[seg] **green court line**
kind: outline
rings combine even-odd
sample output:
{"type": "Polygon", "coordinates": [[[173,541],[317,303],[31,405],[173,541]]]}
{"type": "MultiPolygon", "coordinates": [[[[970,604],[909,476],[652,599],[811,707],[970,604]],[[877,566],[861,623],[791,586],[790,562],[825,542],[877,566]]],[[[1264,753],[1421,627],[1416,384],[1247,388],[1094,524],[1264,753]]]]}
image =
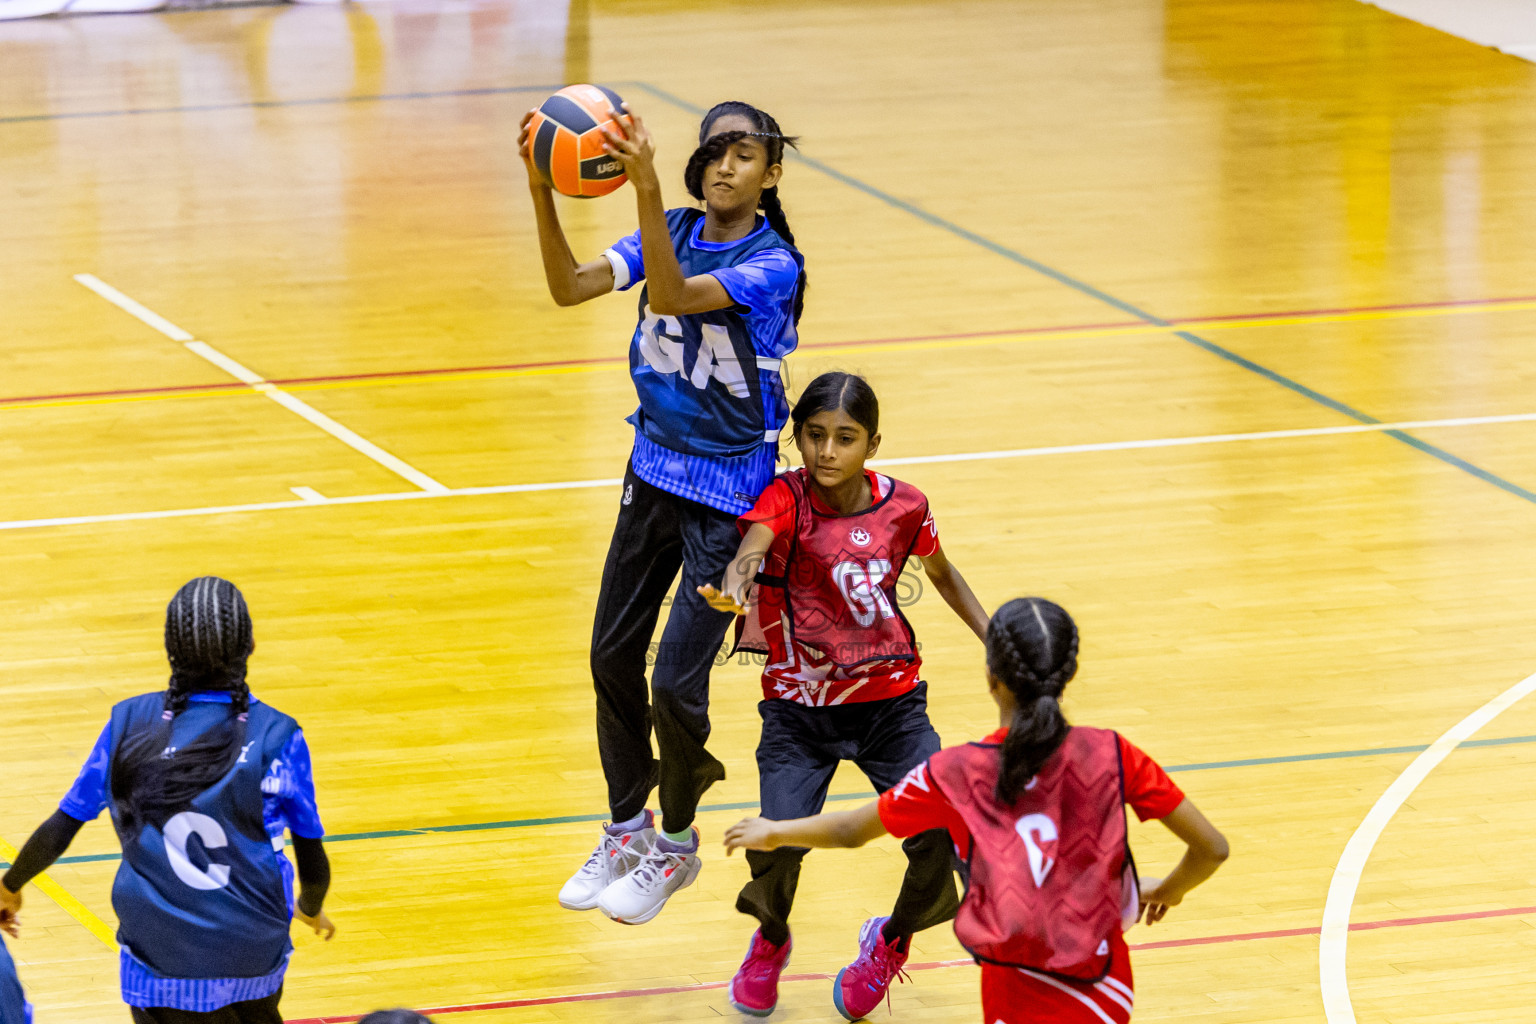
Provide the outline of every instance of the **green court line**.
{"type": "MultiPolygon", "coordinates": [[[[599,822],[606,820],[609,815],[600,813],[516,819],[327,835],[326,842],[342,842],[470,832],[494,831],[564,824],[599,822]]],[[[1166,772],[1175,773],[1415,753],[1428,749],[1428,744],[1407,745],[1242,759],[1165,766],[1166,772]]],[[[1461,743],[1460,747],[1488,747],[1536,743],[1536,734],[1471,740],[1461,743]]],[[[62,856],[57,864],[89,863],[120,860],[120,853],[62,856]]],[[[758,802],[751,801],[700,805],[699,813],[758,809],[758,802]]],[[[876,795],[873,791],[852,792],[827,796],[828,802],[872,799],[876,795]]],[[[9,868],[10,863],[0,862],[0,871],[9,868]]]]}

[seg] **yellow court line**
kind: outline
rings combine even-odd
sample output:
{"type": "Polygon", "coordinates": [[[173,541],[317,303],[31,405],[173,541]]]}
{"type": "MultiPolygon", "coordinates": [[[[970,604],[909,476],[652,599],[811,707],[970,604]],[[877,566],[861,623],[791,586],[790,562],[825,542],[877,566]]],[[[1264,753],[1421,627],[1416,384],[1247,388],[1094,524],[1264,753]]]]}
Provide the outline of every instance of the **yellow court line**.
{"type": "MultiPolygon", "coordinates": [[[[1457,306],[1290,315],[1250,319],[1173,321],[1167,326],[1143,324],[1096,328],[1065,328],[1058,330],[1030,330],[973,337],[809,344],[791,355],[796,361],[817,357],[834,358],[842,352],[892,352],[953,349],[1024,342],[1146,336],[1192,331],[1235,330],[1249,328],[1319,325],[1536,310],[1536,301],[1524,300],[1457,306]]],[[[390,377],[280,384],[286,391],[319,391],[383,388],[438,383],[486,381],[610,371],[622,365],[621,359],[604,363],[466,371],[422,371],[390,377]]],[[[109,395],[0,404],[0,411],[210,398],[247,397],[258,394],[255,390],[241,387],[144,394],[109,395]]]]}
{"type": "MultiPolygon", "coordinates": [[[[81,902],[54,880],[46,872],[34,877],[33,882],[37,888],[63,909],[114,952],[119,950],[113,930],[81,902]]],[[[18,858],[18,850],[3,839],[0,839],[0,854],[13,864],[18,858]]]]}

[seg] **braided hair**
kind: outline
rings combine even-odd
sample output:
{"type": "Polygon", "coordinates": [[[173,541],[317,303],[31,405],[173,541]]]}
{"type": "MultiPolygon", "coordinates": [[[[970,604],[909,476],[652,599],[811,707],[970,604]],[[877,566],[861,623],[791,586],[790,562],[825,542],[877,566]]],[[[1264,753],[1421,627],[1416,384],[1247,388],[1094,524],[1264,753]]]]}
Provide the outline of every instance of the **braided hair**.
{"type": "MultiPolygon", "coordinates": [[[[758,138],[767,149],[767,164],[771,166],[782,163],[785,144],[797,148],[798,137],[784,135],[777,121],[769,114],[749,104],[739,101],[725,101],[710,109],[701,122],[698,147],[688,160],[684,174],[685,186],[694,199],[703,201],[703,175],[707,166],[722,157],[731,145],[745,138],[758,138]],[[720,117],[736,115],[746,118],[754,127],[754,131],[727,131],[710,136],[710,128],[720,117]]],[[[758,204],[768,224],[784,241],[793,246],[795,241],[778,195],[778,186],[774,185],[761,192],[758,204]]],[[[794,321],[797,325],[801,317],[807,281],[803,268],[800,273],[793,306],[794,321]]]]}
{"type": "Polygon", "coordinates": [[[1070,615],[1057,604],[1042,598],[1021,598],[1008,601],[990,619],[986,639],[987,663],[990,674],[1010,690],[1016,701],[1014,716],[1001,750],[1001,766],[995,795],[1000,803],[1011,805],[1065,739],[1069,726],[1058,703],[1065,686],[1077,672],[1079,641],[1078,630],[1070,615]]]}
{"type": "Polygon", "coordinates": [[[172,671],[161,715],[152,727],[136,730],[123,738],[111,765],[110,788],[120,831],[125,835],[135,835],[146,823],[158,828],[231,770],[244,744],[250,696],[246,680],[246,665],[254,646],[251,619],[244,598],[234,584],[217,577],[199,577],[181,587],[166,608],[165,644],[172,671]],[[231,693],[230,713],[224,722],[174,751],[169,745],[174,719],[186,709],[193,692],[221,690],[231,693]]]}

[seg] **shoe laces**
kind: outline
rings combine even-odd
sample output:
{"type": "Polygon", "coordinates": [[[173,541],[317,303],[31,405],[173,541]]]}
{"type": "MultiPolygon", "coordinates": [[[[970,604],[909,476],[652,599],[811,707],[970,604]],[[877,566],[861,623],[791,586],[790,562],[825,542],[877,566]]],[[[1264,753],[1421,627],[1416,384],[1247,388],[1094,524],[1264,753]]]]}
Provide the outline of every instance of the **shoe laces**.
{"type": "Polygon", "coordinates": [[[890,983],[894,980],[901,983],[909,981],[910,977],[902,968],[903,959],[899,964],[891,945],[879,935],[869,955],[869,973],[873,974],[879,985],[884,987],[888,1012],[892,1012],[890,993],[890,983]]]}
{"type": "Polygon", "coordinates": [[[603,871],[613,857],[624,855],[626,851],[622,844],[622,836],[617,836],[610,833],[605,830],[599,844],[593,851],[585,865],[583,870],[603,871]]]}
{"type": "Polygon", "coordinates": [[[646,889],[654,887],[667,877],[670,869],[681,865],[691,853],[687,851],[664,851],[658,845],[653,847],[645,854],[629,877],[646,889]]]}
{"type": "Polygon", "coordinates": [[[766,981],[776,976],[783,966],[778,961],[784,947],[775,947],[765,939],[758,937],[753,944],[742,970],[754,981],[766,981]]]}

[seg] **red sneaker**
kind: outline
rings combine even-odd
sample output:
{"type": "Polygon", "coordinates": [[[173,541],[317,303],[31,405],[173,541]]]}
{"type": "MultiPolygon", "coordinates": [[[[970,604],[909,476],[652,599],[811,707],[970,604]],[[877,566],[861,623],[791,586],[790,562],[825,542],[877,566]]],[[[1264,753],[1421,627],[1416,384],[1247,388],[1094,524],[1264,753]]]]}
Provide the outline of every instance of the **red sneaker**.
{"type": "Polygon", "coordinates": [[[878,917],[867,920],[861,928],[859,940],[860,954],[852,963],[840,971],[834,983],[833,1000],[838,1011],[850,1022],[863,1019],[888,997],[889,985],[893,979],[908,980],[902,969],[910,952],[909,939],[898,948],[887,944],[880,930],[889,917],[878,917]]]}
{"type": "Polygon", "coordinates": [[[788,961],[792,947],[792,939],[787,939],[783,946],[775,946],[763,938],[760,930],[754,933],[746,957],[730,983],[729,1000],[733,1007],[745,1014],[762,1017],[770,1015],[776,1006],[778,979],[788,961]]]}

